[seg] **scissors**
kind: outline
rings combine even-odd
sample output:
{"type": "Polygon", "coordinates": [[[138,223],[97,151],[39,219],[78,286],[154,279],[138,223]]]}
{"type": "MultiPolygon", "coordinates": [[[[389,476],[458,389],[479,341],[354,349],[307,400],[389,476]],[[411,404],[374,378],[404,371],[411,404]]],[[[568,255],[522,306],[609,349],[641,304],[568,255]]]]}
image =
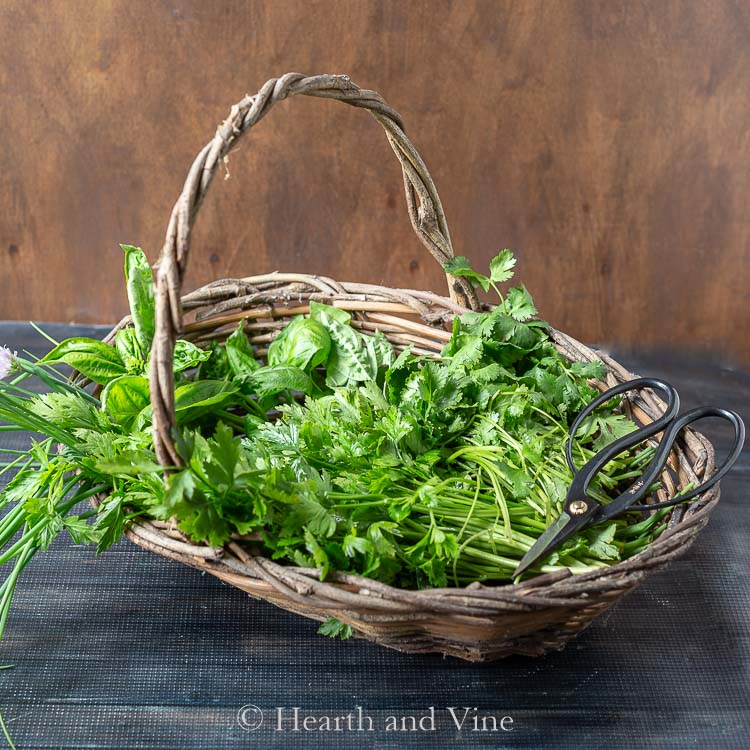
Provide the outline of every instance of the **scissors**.
{"type": "Polygon", "coordinates": [[[589,527],[606,521],[627,511],[648,511],[684,503],[714,486],[731,468],[741,452],[745,438],[745,426],[739,415],[731,410],[709,406],[696,408],[679,416],[680,400],[676,390],[669,383],[656,378],[637,378],[617,385],[592,400],[574,420],[566,446],[566,459],[574,476],[564,502],[561,514],[542,534],[522,559],[514,571],[514,578],[522,574],[577,533],[589,527]],[[651,504],[638,504],[663,470],[679,433],[688,425],[707,417],[717,417],[727,421],[734,427],[734,445],[724,462],[710,478],[698,486],[667,501],[651,504]],[[580,469],[576,468],[572,453],[574,436],[585,419],[597,408],[619,394],[642,389],[658,390],[665,395],[667,404],[665,411],[659,418],[614,441],[595,455],[580,469]],[[606,504],[601,504],[586,494],[592,481],[608,462],[620,454],[662,431],[663,435],[654,456],[644,469],[642,476],[625,491],[606,504]]]}

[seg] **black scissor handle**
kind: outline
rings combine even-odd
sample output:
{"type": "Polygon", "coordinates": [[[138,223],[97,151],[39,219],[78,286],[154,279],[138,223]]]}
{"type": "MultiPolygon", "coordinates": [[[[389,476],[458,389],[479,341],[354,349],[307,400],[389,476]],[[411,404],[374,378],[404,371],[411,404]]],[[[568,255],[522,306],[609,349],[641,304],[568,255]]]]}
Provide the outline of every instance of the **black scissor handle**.
{"type": "Polygon", "coordinates": [[[707,491],[723,478],[732,467],[741,453],[745,439],[745,425],[740,416],[732,410],[709,406],[693,409],[676,419],[665,432],[654,457],[648,466],[641,480],[629,490],[601,509],[596,522],[608,520],[626,510],[648,511],[673,506],[687,501],[707,491]],[[649,488],[662,472],[672,449],[682,429],[695,422],[708,417],[718,417],[731,423],[735,433],[733,447],[723,462],[711,477],[696,487],[667,501],[651,504],[640,504],[635,502],[645,495],[649,488]]]}
{"type": "Polygon", "coordinates": [[[615,396],[633,390],[651,389],[660,391],[667,397],[667,407],[663,415],[656,420],[613,442],[590,460],[580,471],[593,475],[615,456],[660,432],[677,416],[680,406],[680,401],[676,390],[668,383],[660,379],[643,377],[621,383],[602,393],[594,399],[578,414],[570,428],[569,438],[566,444],[566,458],[571,471],[575,474],[578,470],[575,465],[572,454],[574,436],[584,420],[596,409],[611,400],[615,396]]]}

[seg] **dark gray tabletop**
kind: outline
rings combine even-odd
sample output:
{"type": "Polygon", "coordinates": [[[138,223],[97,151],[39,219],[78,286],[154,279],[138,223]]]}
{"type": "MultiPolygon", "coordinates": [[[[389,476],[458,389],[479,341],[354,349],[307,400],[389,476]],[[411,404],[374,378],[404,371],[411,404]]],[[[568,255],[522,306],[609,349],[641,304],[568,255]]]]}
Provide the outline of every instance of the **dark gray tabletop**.
{"type": "MultiPolygon", "coordinates": [[[[288,747],[397,748],[473,747],[492,748],[750,748],[750,504],[747,499],[750,465],[748,451],[722,485],[722,500],[709,525],[688,555],[615,606],[562,652],[537,659],[513,658],[495,663],[474,665],[438,656],[404,655],[352,639],[343,643],[316,635],[317,624],[254,600],[215,579],[122,542],[100,557],[61,538],[49,552],[34,560],[19,583],[5,638],[0,647],[0,663],[15,666],[0,673],[0,707],[19,750],[76,748],[161,749],[288,747]],[[353,713],[354,722],[340,731],[320,730],[327,720],[353,713]],[[497,716],[499,732],[485,731],[476,716],[497,716]],[[408,731],[385,731],[390,717],[395,717],[408,731]],[[256,730],[244,729],[260,716],[250,705],[259,707],[264,722],[256,730]],[[447,708],[452,707],[459,721],[470,708],[460,731],[447,708]],[[299,732],[291,727],[294,706],[299,708],[299,732]],[[285,732],[275,728],[280,706],[285,732]],[[413,732],[409,715],[424,721],[413,732]],[[313,715],[306,732],[301,718],[313,715]],[[357,732],[357,706],[363,715],[357,732]],[[434,730],[428,719],[434,706],[434,730]]],[[[710,402],[733,407],[750,419],[750,375],[709,362],[656,355],[619,358],[637,372],[665,377],[679,388],[685,408],[710,402]]],[[[15,349],[45,350],[44,342],[25,324],[0,323],[0,343],[15,349]]],[[[90,334],[92,328],[49,327],[56,337],[90,334]]],[[[712,425],[706,431],[721,450],[728,445],[729,434],[712,425]]],[[[0,432],[2,446],[19,440],[0,432]]]]}

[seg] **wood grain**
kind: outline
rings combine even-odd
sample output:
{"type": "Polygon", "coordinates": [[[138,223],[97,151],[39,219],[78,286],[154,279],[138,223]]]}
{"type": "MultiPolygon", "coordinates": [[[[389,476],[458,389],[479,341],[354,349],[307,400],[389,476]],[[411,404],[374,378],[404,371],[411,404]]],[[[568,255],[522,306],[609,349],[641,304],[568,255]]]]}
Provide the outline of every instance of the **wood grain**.
{"type": "MultiPolygon", "coordinates": [[[[40,4],[8,0],[0,7],[0,128],[0,318],[96,322],[115,321],[125,310],[119,242],[141,244],[154,261],[163,242],[165,224],[190,162],[227,114],[227,107],[270,77],[287,71],[349,73],[359,84],[378,90],[400,111],[440,190],[456,250],[481,267],[503,245],[517,249],[521,275],[549,322],[582,340],[633,348],[664,346],[691,348],[730,361],[750,363],[750,227],[746,206],[750,188],[750,5],[729,0],[698,2],[509,2],[381,1],[173,2],[52,0],[40,4]]],[[[364,114],[322,101],[283,103],[231,156],[225,181],[216,183],[196,228],[187,288],[217,277],[281,270],[324,273],[351,280],[445,290],[443,274],[412,234],[403,201],[399,169],[376,123],[364,114]]]]}

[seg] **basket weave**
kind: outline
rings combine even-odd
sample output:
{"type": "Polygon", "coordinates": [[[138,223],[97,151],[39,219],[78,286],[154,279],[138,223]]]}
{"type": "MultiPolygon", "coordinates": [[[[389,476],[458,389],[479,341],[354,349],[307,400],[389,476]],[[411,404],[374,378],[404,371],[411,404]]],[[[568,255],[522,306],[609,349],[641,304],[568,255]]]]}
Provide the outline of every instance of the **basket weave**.
{"type": "MultiPolygon", "coordinates": [[[[305,76],[293,73],[268,81],[255,96],[248,96],[231,109],[230,115],[196,157],[171,216],[156,273],[156,333],[152,347],[150,377],[156,453],[162,466],[180,465],[172,437],[175,423],[173,353],[178,334],[196,342],[225,338],[241,319],[259,354],[293,316],[308,312],[311,299],[351,311],[353,326],[364,332],[382,331],[399,351],[411,343],[416,353],[437,354],[450,336],[445,326],[456,314],[482,307],[465,279],[448,277],[450,298],[423,291],[397,289],[295,273],[279,273],[216,281],[181,297],[193,222],[217,168],[241,136],[281,100],[300,94],[336,99],[368,110],[381,125],[402,167],[408,211],[416,234],[441,265],[454,255],[439,197],[423,162],[404,133],[400,117],[377,93],[358,88],[347,76],[305,76]]],[[[576,577],[565,571],[539,576],[519,584],[496,586],[472,584],[464,588],[405,590],[355,575],[333,573],[323,582],[317,569],[280,565],[260,555],[255,538],[238,536],[224,548],[195,544],[169,523],[137,519],[125,533],[138,546],[210,573],[253,596],[319,621],[332,616],[352,626],[356,635],[404,652],[438,652],[473,661],[490,660],[513,654],[539,655],[561,647],[615,601],[686,550],[706,523],[719,498],[717,486],[686,507],[672,509],[667,530],[642,553],[621,563],[576,577]]],[[[710,475],[714,467],[713,447],[701,434],[686,431],[661,479],[667,493],[710,475]]],[[[609,356],[591,350],[563,333],[551,330],[552,341],[567,359],[585,361],[600,359],[608,369],[607,382],[598,384],[602,389],[635,377],[609,356]]],[[[648,391],[625,401],[625,409],[644,422],[662,413],[663,403],[648,391]]],[[[117,330],[131,323],[127,317],[105,339],[111,342],[117,330]]]]}

